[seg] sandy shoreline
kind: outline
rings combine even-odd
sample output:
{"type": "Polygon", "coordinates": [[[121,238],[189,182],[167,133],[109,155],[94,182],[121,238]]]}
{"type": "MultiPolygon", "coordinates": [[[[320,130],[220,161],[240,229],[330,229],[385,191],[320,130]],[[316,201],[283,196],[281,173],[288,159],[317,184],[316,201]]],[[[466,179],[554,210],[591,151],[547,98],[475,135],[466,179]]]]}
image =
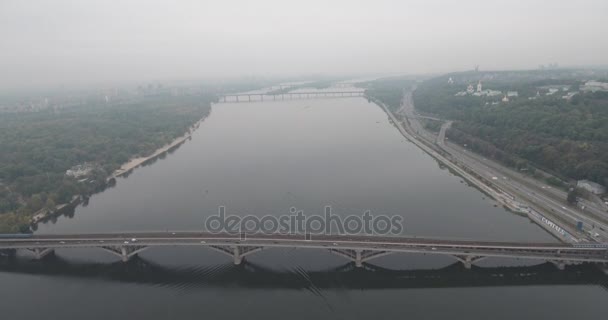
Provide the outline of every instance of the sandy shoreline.
{"type": "Polygon", "coordinates": [[[119,177],[127,173],[140,166],[147,161],[155,158],[166,152],[176,146],[184,142],[191,137],[194,132],[200,125],[205,118],[202,118],[189,128],[187,132],[182,136],[177,138],[170,143],[158,149],[149,156],[134,158],[125,163],[118,169],[111,174],[108,180],[119,177]]]}

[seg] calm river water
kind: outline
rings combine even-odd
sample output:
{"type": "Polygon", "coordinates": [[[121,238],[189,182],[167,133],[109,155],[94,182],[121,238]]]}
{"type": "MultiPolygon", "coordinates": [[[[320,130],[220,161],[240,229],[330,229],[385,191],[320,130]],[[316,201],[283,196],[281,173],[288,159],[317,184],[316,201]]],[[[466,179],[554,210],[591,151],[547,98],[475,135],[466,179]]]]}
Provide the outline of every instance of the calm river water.
{"type": "MultiPolygon", "coordinates": [[[[309,214],[320,214],[327,204],[339,215],[361,215],[366,209],[375,214],[402,215],[405,235],[492,240],[557,241],[529,220],[506,211],[477,190],[470,187],[402,137],[379,107],[361,98],[294,100],[295,101],[217,104],[192,138],[177,150],[117,181],[116,186],[92,197],[87,205],[78,207],[72,217],[63,217],[39,226],[38,233],[63,233],[203,230],[205,218],[225,206],[228,214],[283,215],[293,206],[309,214]]],[[[325,252],[300,249],[270,249],[247,257],[242,265],[234,266],[230,258],[204,248],[149,249],[125,265],[106,252],[91,250],[62,250],[40,262],[23,255],[12,261],[0,260],[0,308],[4,319],[234,319],[246,317],[254,319],[322,319],[417,318],[430,319],[595,318],[602,318],[608,313],[606,277],[590,266],[572,267],[562,272],[547,264],[535,265],[527,261],[488,259],[465,271],[453,258],[421,255],[393,255],[381,257],[360,270],[339,257],[325,252]]]]}

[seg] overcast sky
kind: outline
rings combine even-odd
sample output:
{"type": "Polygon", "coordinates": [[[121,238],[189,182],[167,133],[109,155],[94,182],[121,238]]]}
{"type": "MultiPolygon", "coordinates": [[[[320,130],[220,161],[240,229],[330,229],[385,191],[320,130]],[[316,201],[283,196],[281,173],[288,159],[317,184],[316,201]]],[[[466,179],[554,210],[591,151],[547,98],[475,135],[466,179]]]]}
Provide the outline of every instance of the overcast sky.
{"type": "Polygon", "coordinates": [[[365,1],[309,0],[218,0],[214,1],[146,0],[131,1],[53,0],[0,0],[0,86],[7,87],[93,83],[118,81],[144,81],[243,76],[293,75],[307,73],[368,73],[385,72],[414,73],[441,72],[470,69],[479,63],[481,69],[535,68],[540,64],[556,62],[563,66],[608,64],[608,0],[557,1],[551,0],[448,0],[369,0],[365,1]]]}

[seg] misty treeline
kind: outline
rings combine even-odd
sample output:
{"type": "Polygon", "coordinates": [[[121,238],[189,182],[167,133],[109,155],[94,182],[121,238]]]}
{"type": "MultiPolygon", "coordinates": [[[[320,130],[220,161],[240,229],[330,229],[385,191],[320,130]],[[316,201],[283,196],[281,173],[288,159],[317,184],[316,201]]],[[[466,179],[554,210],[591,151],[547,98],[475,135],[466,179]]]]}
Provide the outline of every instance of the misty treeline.
{"type": "Polygon", "coordinates": [[[53,209],[56,205],[68,202],[75,195],[87,195],[104,188],[108,177],[125,162],[134,157],[149,155],[162,146],[181,136],[194,124],[210,113],[210,101],[216,98],[211,95],[191,95],[181,96],[162,95],[150,97],[143,97],[125,102],[93,105],[89,104],[57,110],[50,109],[36,112],[6,113],[0,117],[0,191],[0,232],[15,232],[29,230],[29,220],[33,213],[43,208],[53,209]],[[93,170],[85,179],[79,179],[66,175],[66,170],[80,164],[90,164],[93,170]]]}
{"type": "Polygon", "coordinates": [[[447,134],[448,138],[460,144],[465,144],[475,151],[519,169],[528,170],[538,167],[566,179],[587,179],[603,184],[608,184],[608,92],[583,92],[578,89],[590,75],[585,73],[584,78],[577,76],[582,72],[565,70],[558,75],[552,74],[542,80],[542,72],[496,73],[482,82],[484,90],[518,91],[519,97],[510,97],[508,102],[502,102],[504,95],[492,97],[458,96],[454,94],[466,89],[468,83],[476,85],[478,80],[484,78],[484,74],[466,73],[439,77],[425,82],[418,87],[414,95],[415,106],[420,111],[439,115],[444,118],[457,120],[447,134]],[[546,95],[549,87],[560,88],[558,93],[546,95]],[[568,92],[577,92],[570,100],[563,97],[568,92]],[[447,81],[451,76],[455,83],[451,84],[447,81]]]}
{"type": "Polygon", "coordinates": [[[366,82],[358,83],[357,86],[365,89],[365,94],[370,97],[377,99],[384,103],[388,108],[394,112],[400,108],[404,90],[410,89],[415,84],[415,80],[411,77],[406,76],[402,77],[394,77],[382,78],[375,80],[366,82]]]}

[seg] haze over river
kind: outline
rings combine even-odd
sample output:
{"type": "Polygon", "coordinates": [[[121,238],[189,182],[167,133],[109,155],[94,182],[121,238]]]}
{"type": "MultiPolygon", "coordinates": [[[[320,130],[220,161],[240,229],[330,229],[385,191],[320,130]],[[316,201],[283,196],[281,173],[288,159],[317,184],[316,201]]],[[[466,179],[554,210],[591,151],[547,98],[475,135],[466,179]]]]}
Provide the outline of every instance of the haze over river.
{"type": "MultiPolygon", "coordinates": [[[[283,215],[293,206],[309,214],[321,214],[325,205],[331,205],[336,215],[362,215],[366,209],[375,214],[402,215],[405,235],[470,239],[550,242],[557,240],[526,218],[510,213],[448,171],[400,135],[381,108],[361,98],[342,98],[218,104],[188,142],[167,156],[118,179],[116,186],[92,197],[87,206],[78,206],[72,218],[64,217],[39,226],[37,233],[64,233],[203,230],[205,217],[216,214],[219,205],[226,206],[227,214],[283,215]]],[[[231,258],[204,248],[152,248],[126,264],[100,250],[60,250],[43,261],[30,261],[25,257],[0,264],[0,308],[7,319],[109,319],[316,319],[461,318],[474,319],[549,318],[558,319],[589,318],[602,319],[608,312],[605,278],[588,266],[559,272],[549,264],[538,267],[499,268],[495,266],[531,264],[527,262],[491,259],[476,264],[490,269],[465,270],[450,257],[415,255],[391,255],[371,261],[372,266],[356,270],[347,260],[319,250],[271,249],[248,256],[241,266],[233,266],[231,258]]]]}

